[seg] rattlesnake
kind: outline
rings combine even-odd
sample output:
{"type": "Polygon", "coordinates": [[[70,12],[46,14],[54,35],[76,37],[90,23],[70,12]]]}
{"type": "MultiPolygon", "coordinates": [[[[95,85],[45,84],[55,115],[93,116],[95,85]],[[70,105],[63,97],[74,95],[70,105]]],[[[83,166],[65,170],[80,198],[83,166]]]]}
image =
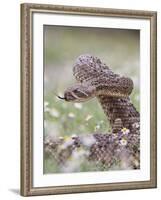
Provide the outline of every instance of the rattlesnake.
{"type": "MultiPolygon", "coordinates": [[[[80,55],[77,59],[75,64],[73,68],[73,74],[76,79],[77,83],[70,87],[65,90],[63,100],[70,102],[83,102],[88,100],[92,98],[97,98],[101,105],[107,118],[109,121],[112,128],[111,133],[104,134],[102,133],[92,133],[95,141],[90,147],[88,158],[89,162],[90,160],[100,162],[104,165],[109,167],[113,166],[116,160],[126,163],[126,167],[136,169],[140,167],[139,162],[139,156],[140,150],[139,146],[140,140],[140,115],[134,106],[129,97],[133,89],[133,82],[130,78],[122,76],[113,72],[111,69],[98,58],[90,55],[80,55]],[[125,140],[125,143],[121,145],[121,141],[125,140]]],[[[63,161],[69,157],[74,149],[79,147],[84,144],[81,141],[81,137],[77,136],[72,139],[72,143],[68,147],[68,151],[67,156],[63,154],[64,150],[57,155],[57,159],[63,161]]],[[[59,146],[60,140],[57,140],[57,147],[59,146]]],[[[48,142],[45,142],[46,146],[48,146],[48,142]]],[[[56,155],[56,150],[54,154],[56,155]]]]}

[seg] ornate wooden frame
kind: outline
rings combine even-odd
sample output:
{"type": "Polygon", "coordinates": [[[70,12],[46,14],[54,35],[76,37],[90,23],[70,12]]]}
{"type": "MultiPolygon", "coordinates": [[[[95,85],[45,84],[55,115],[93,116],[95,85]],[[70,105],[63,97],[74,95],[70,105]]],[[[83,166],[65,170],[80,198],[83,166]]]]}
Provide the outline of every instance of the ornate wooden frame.
{"type": "Polygon", "coordinates": [[[102,191],[131,189],[152,188],[156,187],[157,183],[157,114],[157,104],[156,100],[157,94],[157,54],[156,50],[157,46],[157,13],[152,11],[127,10],[111,9],[103,8],[79,7],[56,5],[34,4],[21,4],[21,195],[25,196],[36,195],[58,194],[69,193],[92,192],[102,191]],[[150,54],[151,71],[150,84],[151,82],[150,91],[151,95],[150,99],[151,105],[150,104],[151,119],[150,128],[151,126],[150,135],[150,180],[148,181],[129,182],[104,184],[92,184],[65,186],[58,186],[48,187],[34,188],[32,178],[33,173],[32,166],[33,168],[32,157],[32,129],[33,125],[32,118],[33,113],[32,109],[33,105],[32,98],[33,94],[32,87],[33,82],[32,71],[32,16],[34,12],[43,13],[58,13],[78,15],[90,15],[97,16],[129,18],[146,19],[150,20],[151,29],[150,32],[150,41],[151,45],[150,54]]]}

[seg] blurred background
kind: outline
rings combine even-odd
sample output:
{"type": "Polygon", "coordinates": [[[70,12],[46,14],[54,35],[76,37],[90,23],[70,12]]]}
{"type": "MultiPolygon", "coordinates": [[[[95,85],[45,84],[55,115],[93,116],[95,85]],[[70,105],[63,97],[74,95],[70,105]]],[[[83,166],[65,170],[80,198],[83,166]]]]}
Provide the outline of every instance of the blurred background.
{"type": "MultiPolygon", "coordinates": [[[[140,108],[139,93],[140,76],[139,71],[140,57],[140,34],[139,30],[116,29],[102,28],[69,27],[61,26],[44,26],[44,137],[50,136],[51,137],[69,137],[73,135],[78,135],[85,134],[97,131],[105,132],[110,131],[110,127],[101,107],[95,98],[88,102],[82,103],[69,103],[61,100],[56,97],[56,94],[62,96],[63,96],[64,90],[75,82],[72,71],[73,66],[77,57],[82,54],[90,54],[98,57],[111,68],[115,72],[130,77],[134,83],[134,89],[131,95],[131,99],[138,111],[140,108]]],[[[60,168],[48,154],[44,154],[44,173],[56,173],[63,172],[60,168]]],[[[75,171],[86,171],[95,170],[90,166],[86,166],[84,162],[80,168],[75,171]]]]}

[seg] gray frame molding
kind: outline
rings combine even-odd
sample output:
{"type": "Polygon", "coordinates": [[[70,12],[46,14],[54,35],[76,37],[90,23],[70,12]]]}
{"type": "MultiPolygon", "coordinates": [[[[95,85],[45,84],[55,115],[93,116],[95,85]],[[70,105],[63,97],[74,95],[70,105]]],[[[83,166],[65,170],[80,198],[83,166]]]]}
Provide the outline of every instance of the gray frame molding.
{"type": "Polygon", "coordinates": [[[59,194],[69,193],[92,192],[102,191],[117,190],[133,189],[154,188],[157,186],[157,99],[157,38],[157,13],[152,11],[132,10],[109,9],[105,8],[83,7],[65,6],[59,5],[37,4],[28,4],[24,3],[26,4],[21,4],[21,195],[26,196],[36,195],[59,194]],[[33,126],[32,121],[33,109],[32,111],[33,104],[32,100],[33,94],[32,87],[33,83],[32,66],[32,16],[34,12],[43,13],[58,13],[78,15],[84,15],[129,18],[146,19],[150,20],[151,29],[150,32],[150,42],[151,46],[150,53],[151,72],[150,77],[150,111],[151,115],[150,128],[151,126],[150,135],[150,180],[148,181],[129,182],[104,184],[88,184],[82,185],[60,186],[33,188],[33,171],[32,167],[33,167],[32,159],[33,155],[32,146],[32,136],[33,132],[32,130],[33,126]]]}

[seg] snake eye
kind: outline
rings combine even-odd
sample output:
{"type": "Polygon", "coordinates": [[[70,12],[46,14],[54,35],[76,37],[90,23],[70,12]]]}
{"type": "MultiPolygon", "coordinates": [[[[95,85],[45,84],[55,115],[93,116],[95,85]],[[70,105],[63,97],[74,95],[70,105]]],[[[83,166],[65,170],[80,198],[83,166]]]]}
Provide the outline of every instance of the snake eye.
{"type": "Polygon", "coordinates": [[[75,96],[77,96],[79,98],[84,98],[88,96],[87,94],[79,89],[75,89],[73,92],[75,96]]]}

